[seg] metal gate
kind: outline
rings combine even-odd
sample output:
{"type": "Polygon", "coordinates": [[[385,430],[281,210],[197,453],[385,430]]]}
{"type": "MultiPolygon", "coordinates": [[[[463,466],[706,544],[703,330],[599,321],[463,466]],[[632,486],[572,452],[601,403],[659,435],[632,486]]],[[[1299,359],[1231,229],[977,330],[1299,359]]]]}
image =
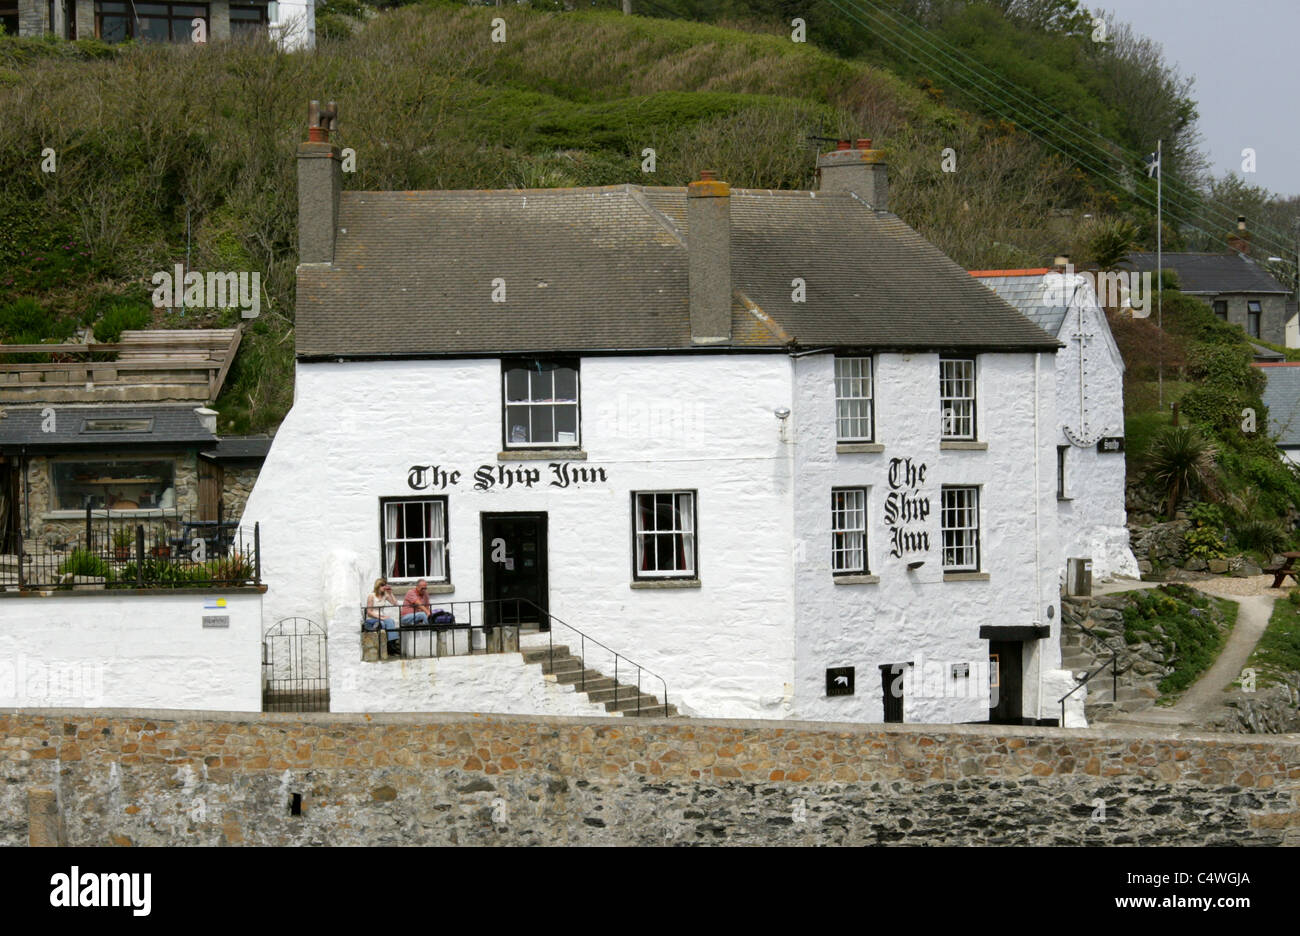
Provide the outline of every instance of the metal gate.
{"type": "Polygon", "coordinates": [[[329,697],[327,635],[322,627],[309,619],[294,617],[281,620],[266,630],[263,641],[262,696],[264,712],[329,712],[329,697]]]}

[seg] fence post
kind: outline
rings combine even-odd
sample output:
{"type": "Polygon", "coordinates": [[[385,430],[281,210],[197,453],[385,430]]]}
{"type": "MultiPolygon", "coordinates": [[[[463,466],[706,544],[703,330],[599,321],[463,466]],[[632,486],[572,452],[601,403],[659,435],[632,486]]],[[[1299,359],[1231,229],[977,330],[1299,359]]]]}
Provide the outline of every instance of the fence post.
{"type": "Polygon", "coordinates": [[[260,555],[260,521],[256,521],[254,527],[255,579],[255,585],[260,586],[261,582],[260,555]]]}
{"type": "Polygon", "coordinates": [[[24,546],[22,532],[22,525],[19,523],[16,533],[16,552],[18,565],[17,570],[18,587],[20,591],[24,589],[25,585],[24,568],[24,546]]]}
{"type": "Polygon", "coordinates": [[[92,527],[91,508],[88,503],[86,507],[85,527],[86,537],[86,549],[93,552],[92,531],[92,527]]]}
{"type": "Polygon", "coordinates": [[[143,572],[145,552],[145,536],[143,524],[137,524],[137,583],[138,587],[143,587],[143,572]]]}

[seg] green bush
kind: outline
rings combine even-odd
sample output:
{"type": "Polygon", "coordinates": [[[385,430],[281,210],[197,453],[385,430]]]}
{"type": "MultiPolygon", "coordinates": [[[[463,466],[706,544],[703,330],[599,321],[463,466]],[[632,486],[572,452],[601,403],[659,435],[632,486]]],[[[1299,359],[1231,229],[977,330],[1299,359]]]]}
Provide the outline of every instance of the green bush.
{"type": "Polygon", "coordinates": [[[69,575],[100,577],[110,581],[114,580],[114,572],[108,563],[90,551],[78,549],[72,551],[66,559],[60,564],[58,571],[60,575],[69,575]]]}
{"type": "Polygon", "coordinates": [[[1161,693],[1176,693],[1186,688],[1213,663],[1225,639],[1224,633],[1216,623],[1215,607],[1206,596],[1186,586],[1170,585],[1147,591],[1134,592],[1127,607],[1123,609],[1126,642],[1130,644],[1146,641],[1160,648],[1165,659],[1175,669],[1157,685],[1161,693]]]}
{"type": "Polygon", "coordinates": [[[1281,524],[1275,520],[1261,518],[1244,521],[1234,526],[1232,531],[1234,541],[1241,550],[1256,550],[1270,555],[1283,549],[1287,542],[1288,537],[1287,532],[1281,524]]]}
{"type": "Polygon", "coordinates": [[[1189,512],[1189,517],[1194,526],[1184,536],[1191,555],[1204,560],[1224,558],[1226,554],[1223,533],[1225,522],[1222,509],[1218,505],[1201,502],[1193,506],[1189,512]]]}
{"type": "Polygon", "coordinates": [[[118,342],[123,331],[147,328],[152,322],[152,311],[148,305],[123,297],[118,297],[108,303],[102,315],[94,325],[94,334],[97,341],[108,343],[118,342]]]}

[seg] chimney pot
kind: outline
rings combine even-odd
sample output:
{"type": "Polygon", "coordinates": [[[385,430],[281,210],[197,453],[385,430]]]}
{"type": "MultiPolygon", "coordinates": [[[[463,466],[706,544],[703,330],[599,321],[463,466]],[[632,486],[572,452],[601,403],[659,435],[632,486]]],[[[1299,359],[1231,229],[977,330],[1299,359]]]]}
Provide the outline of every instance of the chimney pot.
{"type": "Polygon", "coordinates": [[[856,142],[856,148],[860,150],[870,150],[872,145],[872,140],[868,138],[858,138],[856,142]]]}
{"type": "Polygon", "coordinates": [[[842,139],[837,142],[837,151],[844,151],[852,149],[850,140],[842,139]]]}
{"type": "Polygon", "coordinates": [[[700,181],[715,181],[717,177],[716,170],[708,169],[702,169],[700,172],[700,181]]]}
{"type": "Polygon", "coordinates": [[[1055,267],[1064,268],[1070,264],[1070,258],[1068,254],[1060,254],[1055,256],[1054,265],[1055,267]]]}
{"type": "Polygon", "coordinates": [[[1246,218],[1243,216],[1238,216],[1237,221],[1237,229],[1240,231],[1246,231],[1246,218]]]}

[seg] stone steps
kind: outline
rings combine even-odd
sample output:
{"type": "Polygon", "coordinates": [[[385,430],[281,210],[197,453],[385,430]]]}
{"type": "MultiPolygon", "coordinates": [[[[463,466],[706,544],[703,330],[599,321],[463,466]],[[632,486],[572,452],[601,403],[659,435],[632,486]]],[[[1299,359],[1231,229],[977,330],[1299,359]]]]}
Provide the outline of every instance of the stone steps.
{"type": "Polygon", "coordinates": [[[557,645],[552,648],[548,647],[522,649],[521,654],[526,664],[539,664],[545,676],[560,684],[573,685],[594,704],[603,704],[607,712],[625,717],[669,717],[679,715],[675,705],[665,705],[657,696],[643,692],[638,693],[637,685],[618,681],[600,671],[584,665],[582,658],[572,656],[568,646],[557,645]]]}

